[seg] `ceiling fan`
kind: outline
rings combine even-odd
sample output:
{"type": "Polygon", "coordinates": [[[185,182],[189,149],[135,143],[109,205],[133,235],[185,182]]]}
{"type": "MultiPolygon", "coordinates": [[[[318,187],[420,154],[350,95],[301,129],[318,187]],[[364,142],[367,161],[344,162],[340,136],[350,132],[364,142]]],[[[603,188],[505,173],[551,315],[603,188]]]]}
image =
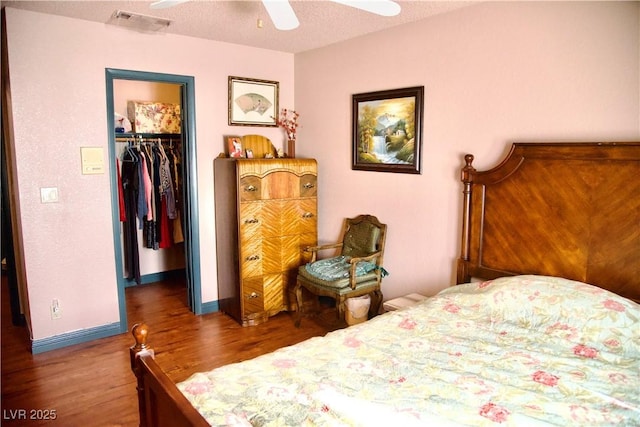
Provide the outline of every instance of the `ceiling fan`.
{"type": "MultiPolygon", "coordinates": [[[[289,1],[290,0],[262,0],[262,2],[276,28],[280,30],[291,30],[299,27],[299,21],[289,1]]],[[[394,1],[390,0],[328,0],[333,2],[352,7],[382,16],[394,16],[400,13],[400,5],[394,1]]],[[[157,0],[149,6],[153,9],[160,9],[172,7],[190,0],[157,0]]]]}

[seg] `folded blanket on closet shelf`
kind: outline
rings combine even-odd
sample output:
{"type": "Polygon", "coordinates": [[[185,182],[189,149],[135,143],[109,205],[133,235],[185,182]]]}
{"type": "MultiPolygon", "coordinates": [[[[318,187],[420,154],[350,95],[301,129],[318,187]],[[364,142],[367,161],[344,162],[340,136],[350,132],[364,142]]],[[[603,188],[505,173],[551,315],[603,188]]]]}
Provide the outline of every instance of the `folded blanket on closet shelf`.
{"type": "Polygon", "coordinates": [[[181,112],[179,104],[152,102],[128,101],[127,108],[127,113],[133,126],[133,131],[139,133],[181,133],[181,112]]]}

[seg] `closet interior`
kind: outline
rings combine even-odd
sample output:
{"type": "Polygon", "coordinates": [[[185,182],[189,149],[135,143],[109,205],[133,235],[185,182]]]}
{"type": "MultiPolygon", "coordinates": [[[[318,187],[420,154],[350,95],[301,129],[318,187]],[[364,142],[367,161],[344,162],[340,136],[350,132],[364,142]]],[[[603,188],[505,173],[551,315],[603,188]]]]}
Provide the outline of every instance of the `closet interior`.
{"type": "Polygon", "coordinates": [[[115,147],[118,176],[118,211],[120,215],[123,272],[126,286],[156,282],[171,277],[186,278],[183,215],[184,197],[182,172],[183,144],[180,122],[180,84],[127,80],[114,80],[115,147]]]}

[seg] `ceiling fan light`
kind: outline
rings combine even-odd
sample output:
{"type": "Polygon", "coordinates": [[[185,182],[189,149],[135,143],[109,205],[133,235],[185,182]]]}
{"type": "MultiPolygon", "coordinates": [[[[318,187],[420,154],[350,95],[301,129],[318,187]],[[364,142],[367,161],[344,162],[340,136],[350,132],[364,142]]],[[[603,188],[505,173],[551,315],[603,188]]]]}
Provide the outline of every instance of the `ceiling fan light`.
{"type": "Polygon", "coordinates": [[[299,25],[299,21],[288,0],[263,0],[263,4],[276,28],[279,30],[291,30],[297,28],[299,25]]]}
{"type": "Polygon", "coordinates": [[[401,6],[394,1],[390,0],[331,0],[331,1],[379,15],[389,17],[398,15],[401,11],[401,6]]]}

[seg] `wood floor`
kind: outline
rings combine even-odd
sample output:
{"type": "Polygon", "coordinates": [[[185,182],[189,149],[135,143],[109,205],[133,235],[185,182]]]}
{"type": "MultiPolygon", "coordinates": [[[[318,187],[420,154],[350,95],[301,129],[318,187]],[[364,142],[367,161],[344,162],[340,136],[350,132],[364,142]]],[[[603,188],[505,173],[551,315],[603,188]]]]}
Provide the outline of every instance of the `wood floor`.
{"type": "MultiPolygon", "coordinates": [[[[12,326],[9,304],[6,278],[3,273],[2,281],[1,392],[2,426],[138,426],[135,380],[130,370],[128,349],[134,342],[129,333],[34,355],[30,354],[28,333],[25,328],[12,326]],[[50,414],[55,411],[55,420],[16,419],[25,416],[50,414]]],[[[313,336],[323,335],[331,329],[330,323],[323,315],[315,319],[304,319],[300,328],[295,328],[290,313],[281,313],[262,325],[244,328],[224,314],[216,313],[198,316],[193,315],[186,306],[186,288],[183,280],[173,280],[126,289],[129,330],[134,323],[143,321],[151,327],[148,342],[155,351],[156,359],[174,382],[182,381],[193,373],[244,360],[299,342],[313,336]]]]}

